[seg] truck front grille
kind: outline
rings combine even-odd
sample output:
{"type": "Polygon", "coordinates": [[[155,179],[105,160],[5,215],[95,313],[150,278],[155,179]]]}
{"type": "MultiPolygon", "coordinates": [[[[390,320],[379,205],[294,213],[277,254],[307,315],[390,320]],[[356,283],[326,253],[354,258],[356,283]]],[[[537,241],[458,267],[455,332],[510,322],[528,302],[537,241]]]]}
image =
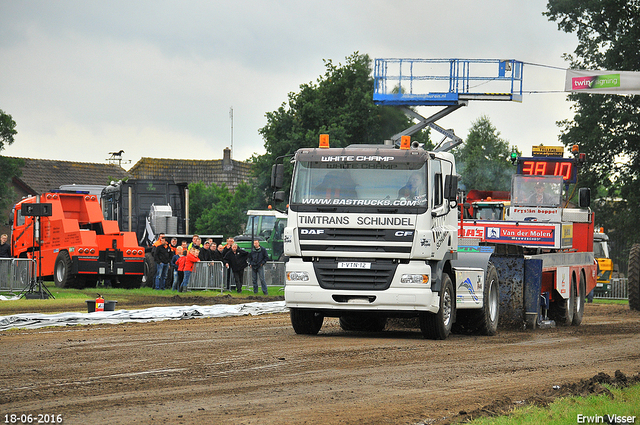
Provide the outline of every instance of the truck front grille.
{"type": "Polygon", "coordinates": [[[321,287],[325,289],[352,290],[386,290],[390,285],[396,269],[398,265],[391,260],[384,260],[378,259],[374,260],[358,258],[348,261],[354,261],[371,263],[371,267],[367,269],[339,269],[337,264],[345,259],[321,259],[313,263],[315,272],[321,287]]]}

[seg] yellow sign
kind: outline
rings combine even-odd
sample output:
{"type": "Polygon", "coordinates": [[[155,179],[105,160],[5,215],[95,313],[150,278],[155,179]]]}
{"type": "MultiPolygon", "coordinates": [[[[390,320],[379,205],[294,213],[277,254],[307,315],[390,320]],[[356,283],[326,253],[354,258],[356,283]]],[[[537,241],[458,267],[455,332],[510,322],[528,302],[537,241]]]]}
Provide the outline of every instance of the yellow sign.
{"type": "Polygon", "coordinates": [[[563,157],[564,151],[564,146],[532,146],[532,156],[544,156],[559,157],[563,157]]]}
{"type": "Polygon", "coordinates": [[[562,231],[561,246],[564,247],[571,247],[573,244],[573,225],[571,224],[562,224],[562,231]]]}

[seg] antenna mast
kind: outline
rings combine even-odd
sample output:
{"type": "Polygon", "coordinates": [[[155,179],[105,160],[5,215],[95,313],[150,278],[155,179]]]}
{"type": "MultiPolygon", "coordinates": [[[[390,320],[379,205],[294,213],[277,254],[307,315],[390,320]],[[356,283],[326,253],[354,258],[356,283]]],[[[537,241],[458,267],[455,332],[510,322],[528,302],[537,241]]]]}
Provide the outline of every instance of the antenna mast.
{"type": "Polygon", "coordinates": [[[232,160],[233,156],[233,108],[231,105],[229,115],[231,123],[231,144],[230,151],[231,149],[230,155],[232,160]]]}

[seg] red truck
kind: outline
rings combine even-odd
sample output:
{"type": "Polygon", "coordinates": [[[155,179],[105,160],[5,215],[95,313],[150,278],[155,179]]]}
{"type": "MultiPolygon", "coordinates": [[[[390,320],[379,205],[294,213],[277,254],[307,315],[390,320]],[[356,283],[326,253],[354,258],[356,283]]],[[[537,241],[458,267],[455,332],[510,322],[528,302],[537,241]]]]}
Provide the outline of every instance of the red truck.
{"type": "Polygon", "coordinates": [[[144,271],[144,248],[138,246],[135,232],[121,232],[116,221],[103,219],[99,197],[86,192],[66,191],[50,191],[37,197],[29,197],[16,204],[13,218],[11,242],[14,256],[25,258],[35,258],[38,262],[38,275],[42,277],[53,277],[56,287],[74,287],[81,288],[87,285],[95,285],[98,280],[110,281],[111,285],[128,288],[139,287],[144,271]]]}

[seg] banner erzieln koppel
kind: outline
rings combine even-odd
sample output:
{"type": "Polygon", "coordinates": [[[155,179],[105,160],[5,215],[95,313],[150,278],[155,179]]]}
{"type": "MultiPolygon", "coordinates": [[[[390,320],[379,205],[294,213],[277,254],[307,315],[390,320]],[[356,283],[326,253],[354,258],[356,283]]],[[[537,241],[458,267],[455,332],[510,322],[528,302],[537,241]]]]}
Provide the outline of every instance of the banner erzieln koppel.
{"type": "Polygon", "coordinates": [[[612,94],[640,94],[640,72],[624,71],[612,71],[582,70],[568,69],[566,73],[565,86],[565,91],[578,93],[582,92],[587,93],[612,94]]]}

